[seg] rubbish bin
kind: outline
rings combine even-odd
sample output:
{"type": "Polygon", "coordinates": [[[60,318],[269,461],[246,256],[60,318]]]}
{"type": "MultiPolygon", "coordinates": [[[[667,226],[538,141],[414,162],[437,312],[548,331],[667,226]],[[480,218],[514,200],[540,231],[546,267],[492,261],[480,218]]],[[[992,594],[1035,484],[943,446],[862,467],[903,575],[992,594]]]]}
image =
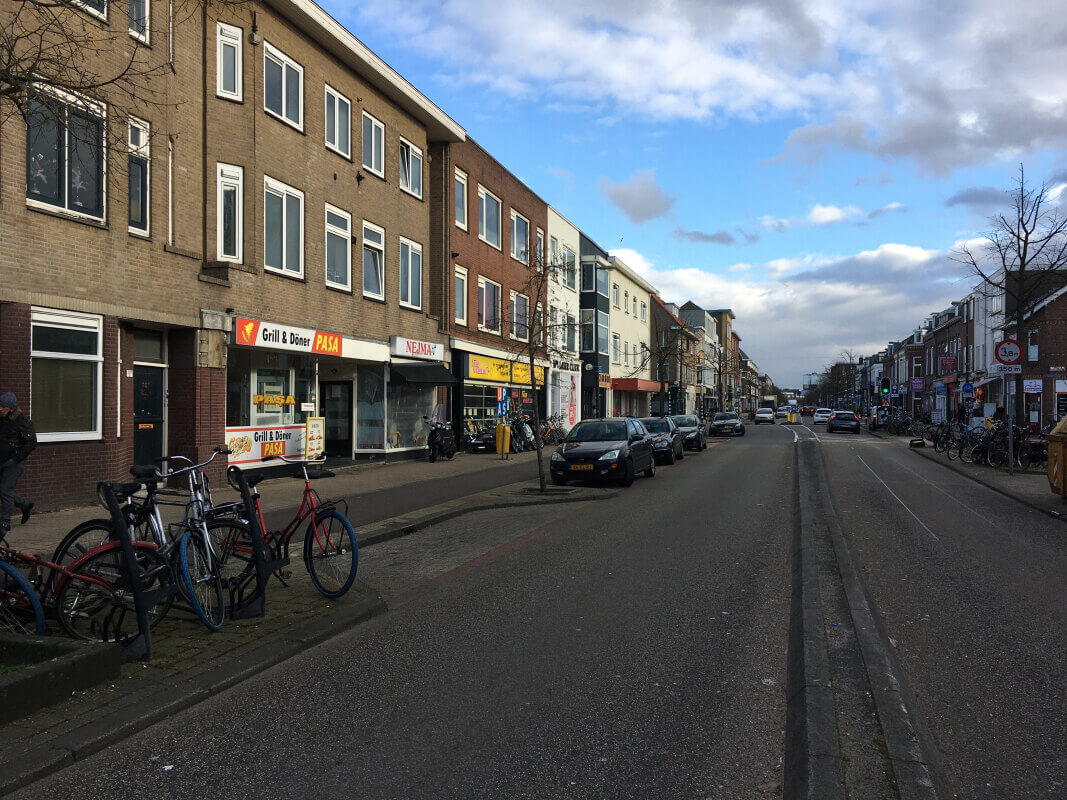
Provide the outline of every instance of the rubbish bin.
{"type": "Polygon", "coordinates": [[[1067,467],[1065,460],[1067,456],[1067,417],[1064,417],[1047,436],[1048,458],[1047,476],[1050,484],[1051,492],[1067,499],[1067,483],[1064,472],[1067,467]]]}
{"type": "Polygon", "coordinates": [[[496,453],[504,456],[510,452],[510,441],[511,435],[510,430],[510,426],[506,424],[497,424],[495,431],[496,453]]]}

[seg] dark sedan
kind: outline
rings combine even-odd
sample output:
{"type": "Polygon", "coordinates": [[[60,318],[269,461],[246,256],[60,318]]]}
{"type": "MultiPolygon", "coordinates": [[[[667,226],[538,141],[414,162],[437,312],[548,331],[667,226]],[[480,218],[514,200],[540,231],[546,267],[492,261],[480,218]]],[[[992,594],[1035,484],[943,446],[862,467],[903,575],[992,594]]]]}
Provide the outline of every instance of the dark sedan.
{"type": "Polygon", "coordinates": [[[699,450],[706,449],[706,436],[704,427],[696,415],[674,415],[670,417],[682,433],[684,449],[699,450]]]}
{"type": "Polygon", "coordinates": [[[677,460],[684,458],[684,445],[682,433],[671,417],[650,417],[639,420],[652,436],[651,443],[654,457],[658,463],[672,464],[677,460]]]}
{"type": "Polygon", "coordinates": [[[842,431],[853,432],[851,433],[860,434],[860,422],[858,417],[853,411],[835,411],[829,418],[827,422],[827,432],[842,431]]]}
{"type": "Polygon", "coordinates": [[[736,435],[744,436],[745,432],[745,427],[742,421],[736,412],[719,412],[714,415],[710,425],[710,432],[713,436],[736,435]]]}
{"type": "Polygon", "coordinates": [[[553,454],[550,461],[552,484],[563,485],[569,480],[612,480],[623,486],[631,485],[637,472],[642,471],[646,477],[655,477],[656,465],[651,445],[651,437],[640,421],[629,417],[581,420],[572,428],[562,444],[553,454]]]}

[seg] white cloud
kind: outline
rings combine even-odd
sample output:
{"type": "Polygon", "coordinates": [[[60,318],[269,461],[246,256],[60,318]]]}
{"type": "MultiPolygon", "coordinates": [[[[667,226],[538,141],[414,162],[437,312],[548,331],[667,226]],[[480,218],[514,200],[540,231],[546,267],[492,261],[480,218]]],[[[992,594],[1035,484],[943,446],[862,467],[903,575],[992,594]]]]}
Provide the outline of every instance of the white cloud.
{"type": "Polygon", "coordinates": [[[759,216],[759,222],[765,229],[777,232],[784,232],[797,225],[804,224],[817,227],[848,222],[857,222],[864,219],[872,219],[893,212],[901,212],[907,210],[904,204],[897,202],[892,202],[868,213],[853,205],[842,206],[815,204],[804,217],[783,218],[767,215],[759,216]]]}
{"type": "Polygon", "coordinates": [[[816,204],[807,215],[807,222],[812,225],[819,226],[842,222],[854,217],[863,215],[862,211],[854,206],[841,207],[829,205],[816,204]]]}
{"type": "Polygon", "coordinates": [[[617,183],[605,177],[601,178],[598,185],[602,194],[606,197],[632,222],[639,224],[667,215],[673,206],[675,198],[667,194],[656,182],[654,170],[646,169],[633,175],[628,181],[617,183]]]}

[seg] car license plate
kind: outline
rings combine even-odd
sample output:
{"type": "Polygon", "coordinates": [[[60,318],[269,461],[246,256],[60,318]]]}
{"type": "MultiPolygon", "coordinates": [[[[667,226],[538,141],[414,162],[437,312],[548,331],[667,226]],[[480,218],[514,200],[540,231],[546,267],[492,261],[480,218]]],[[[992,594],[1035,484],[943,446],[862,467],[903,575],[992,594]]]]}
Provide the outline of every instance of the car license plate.
{"type": "Polygon", "coordinates": [[[594,465],[589,464],[574,464],[570,465],[570,470],[592,470],[594,465]]]}

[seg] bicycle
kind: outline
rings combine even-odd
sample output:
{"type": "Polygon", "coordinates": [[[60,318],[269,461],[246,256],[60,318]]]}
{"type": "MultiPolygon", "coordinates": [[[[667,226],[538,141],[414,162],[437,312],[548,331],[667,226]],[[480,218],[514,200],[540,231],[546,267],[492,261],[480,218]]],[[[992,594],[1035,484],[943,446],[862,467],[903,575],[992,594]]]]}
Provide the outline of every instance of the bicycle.
{"type": "MultiPolygon", "coordinates": [[[[274,574],[284,586],[288,586],[283,568],[289,564],[290,542],[303,523],[309,520],[303,542],[303,560],[314,587],[324,596],[331,599],[341,597],[350,589],[358,569],[358,545],[352,525],[334,500],[321,500],[311,485],[306,464],[323,462],[279,456],[286,463],[299,465],[305,482],[301,503],[294,516],[281,530],[267,531],[257,484],[263,479],[261,474],[246,479],[257,520],[264,535],[264,543],[275,566],[274,574]]],[[[223,570],[239,565],[238,572],[228,579],[237,585],[251,579],[254,572],[253,550],[250,531],[238,529],[222,543],[220,549],[223,570]]],[[[237,467],[230,467],[228,481],[236,489],[231,472],[237,467]]]]}

